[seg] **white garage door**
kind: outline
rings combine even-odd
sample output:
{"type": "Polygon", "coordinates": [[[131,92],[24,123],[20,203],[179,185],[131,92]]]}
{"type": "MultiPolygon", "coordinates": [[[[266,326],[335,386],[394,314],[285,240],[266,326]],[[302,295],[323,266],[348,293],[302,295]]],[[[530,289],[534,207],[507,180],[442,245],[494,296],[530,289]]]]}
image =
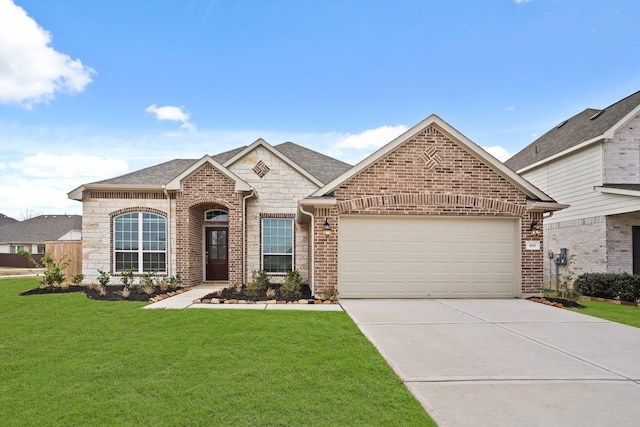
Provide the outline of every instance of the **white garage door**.
{"type": "Polygon", "coordinates": [[[384,216],[345,216],[339,217],[339,245],[338,249],[339,271],[339,298],[484,298],[514,297],[520,286],[520,253],[519,220],[511,218],[499,218],[384,216]]]}

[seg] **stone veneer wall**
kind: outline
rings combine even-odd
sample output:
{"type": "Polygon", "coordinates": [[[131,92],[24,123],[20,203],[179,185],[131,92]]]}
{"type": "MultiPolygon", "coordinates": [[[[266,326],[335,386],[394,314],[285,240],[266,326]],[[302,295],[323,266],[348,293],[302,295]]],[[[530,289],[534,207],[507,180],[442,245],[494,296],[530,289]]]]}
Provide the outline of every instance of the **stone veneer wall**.
{"type": "MultiPolygon", "coordinates": [[[[246,280],[250,282],[252,270],[261,270],[261,217],[273,217],[294,218],[296,214],[298,201],[320,188],[266,148],[259,146],[228,167],[228,169],[257,190],[258,198],[247,199],[246,225],[247,229],[247,259],[246,280]]],[[[308,224],[297,224],[294,219],[294,235],[295,239],[294,254],[294,268],[300,271],[304,279],[308,280],[309,259],[308,254],[309,239],[308,224]]],[[[281,281],[283,275],[273,275],[271,279],[275,282],[281,281]]]]}
{"type": "Polygon", "coordinates": [[[536,219],[542,229],[542,213],[526,213],[526,195],[442,133],[432,125],[335,189],[336,205],[330,209],[315,209],[315,292],[320,294],[336,287],[338,282],[337,242],[338,216],[344,213],[373,214],[380,215],[386,214],[468,216],[505,216],[520,217],[522,241],[521,254],[521,290],[523,296],[541,294],[543,286],[543,258],[542,235],[534,239],[529,230],[531,220],[536,219]],[[541,250],[525,251],[525,240],[541,240],[541,250]],[[327,217],[333,233],[329,238],[325,237],[321,227],[327,217]]]}
{"type": "MultiPolygon", "coordinates": [[[[82,223],[83,243],[82,251],[84,283],[97,283],[98,268],[113,274],[112,253],[111,219],[114,213],[128,211],[147,211],[167,215],[169,202],[162,193],[153,193],[103,192],[97,197],[88,197],[83,200],[83,219],[82,223]]],[[[175,247],[172,247],[169,268],[171,272],[175,272],[175,247]]],[[[172,234],[171,242],[175,242],[175,215],[172,215],[172,222],[169,227],[172,234]]],[[[172,200],[172,208],[175,208],[175,202],[172,200]]],[[[117,279],[111,281],[117,284],[117,279]]]]}

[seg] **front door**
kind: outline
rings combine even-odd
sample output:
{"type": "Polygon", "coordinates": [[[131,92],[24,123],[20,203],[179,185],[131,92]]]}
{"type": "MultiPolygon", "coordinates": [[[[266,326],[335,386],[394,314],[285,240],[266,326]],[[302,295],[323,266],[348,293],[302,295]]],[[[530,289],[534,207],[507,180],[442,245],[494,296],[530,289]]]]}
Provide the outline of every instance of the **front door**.
{"type": "Polygon", "coordinates": [[[632,242],[633,270],[633,274],[640,274],[640,226],[632,226],[632,242]]]}
{"type": "Polygon", "coordinates": [[[206,227],[205,231],[206,235],[206,280],[228,280],[228,227],[206,227]]]}

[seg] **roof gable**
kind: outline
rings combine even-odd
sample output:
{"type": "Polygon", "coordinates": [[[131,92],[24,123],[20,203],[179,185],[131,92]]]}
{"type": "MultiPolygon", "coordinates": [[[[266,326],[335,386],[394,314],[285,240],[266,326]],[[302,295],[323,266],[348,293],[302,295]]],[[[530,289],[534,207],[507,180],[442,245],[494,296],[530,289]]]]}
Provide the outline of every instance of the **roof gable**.
{"type": "Polygon", "coordinates": [[[166,184],[165,187],[168,190],[177,190],[181,189],[182,181],[200,169],[204,164],[208,163],[228,178],[235,182],[235,191],[251,191],[252,189],[250,185],[212,158],[211,156],[205,155],[166,184]]]}
{"type": "Polygon", "coordinates": [[[522,191],[529,197],[533,199],[553,202],[550,197],[521,177],[480,147],[471,141],[436,115],[431,115],[357,164],[352,168],[331,181],[311,195],[311,197],[320,197],[329,194],[342,184],[378,161],[401,145],[410,140],[419,133],[431,126],[435,127],[462,148],[522,191]]]}
{"type": "Polygon", "coordinates": [[[613,137],[615,132],[625,123],[640,112],[640,91],[639,91],[601,110],[589,108],[560,123],[507,160],[505,164],[514,170],[520,171],[541,162],[555,158],[566,152],[603,139],[613,137]]]}
{"type": "Polygon", "coordinates": [[[229,167],[247,155],[258,147],[262,147],[276,156],[303,176],[308,179],[319,187],[323,185],[323,182],[322,182],[287,156],[272,146],[262,138],[259,138],[253,143],[236,154],[224,163],[224,167],[229,167]]]}

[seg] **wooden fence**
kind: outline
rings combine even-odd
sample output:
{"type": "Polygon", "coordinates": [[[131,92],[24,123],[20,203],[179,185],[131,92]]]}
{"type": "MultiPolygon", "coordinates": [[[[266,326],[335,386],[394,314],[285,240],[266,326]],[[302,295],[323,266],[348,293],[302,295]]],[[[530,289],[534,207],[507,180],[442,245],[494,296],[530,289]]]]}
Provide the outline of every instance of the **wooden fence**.
{"type": "Polygon", "coordinates": [[[69,265],[65,268],[65,273],[69,281],[73,275],[82,273],[82,240],[58,240],[56,241],[46,241],[46,252],[50,253],[53,259],[60,260],[66,256],[66,260],[69,261],[69,265]]]}
{"type": "MultiPolygon", "coordinates": [[[[0,267],[26,268],[37,268],[28,259],[23,256],[18,254],[0,253],[0,267]]],[[[33,254],[32,256],[35,261],[38,262],[45,255],[41,254],[33,254]]]]}

